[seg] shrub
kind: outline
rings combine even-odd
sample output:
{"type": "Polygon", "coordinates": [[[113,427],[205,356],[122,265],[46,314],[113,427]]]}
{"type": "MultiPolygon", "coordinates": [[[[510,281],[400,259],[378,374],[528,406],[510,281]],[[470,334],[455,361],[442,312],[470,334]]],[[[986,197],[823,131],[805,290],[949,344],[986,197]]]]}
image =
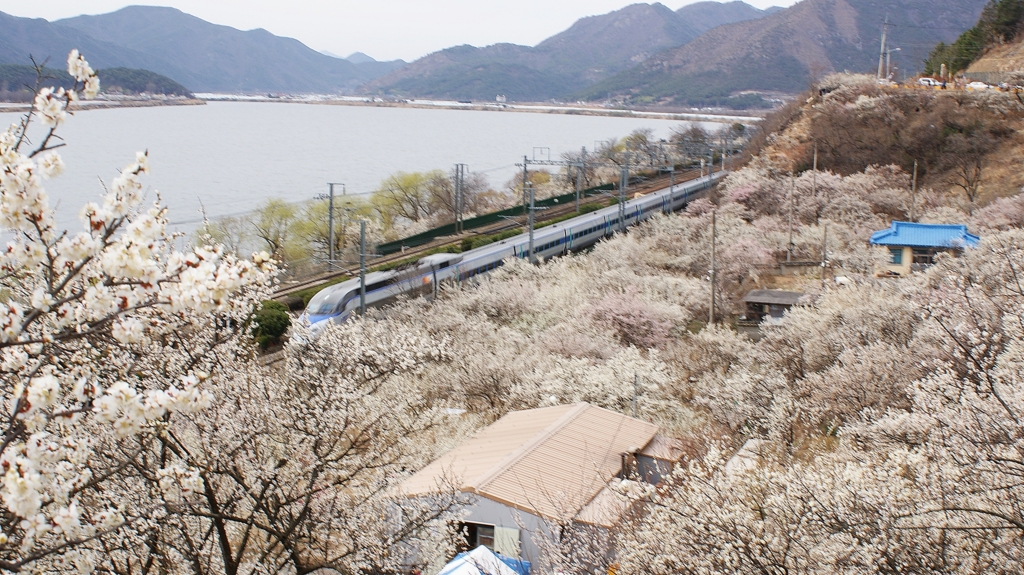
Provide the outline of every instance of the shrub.
{"type": "Polygon", "coordinates": [[[252,320],[252,334],[261,349],[266,349],[272,345],[279,344],[282,336],[286,333],[291,323],[291,318],[288,312],[288,307],[281,303],[271,300],[265,300],[255,313],[252,320]]]}

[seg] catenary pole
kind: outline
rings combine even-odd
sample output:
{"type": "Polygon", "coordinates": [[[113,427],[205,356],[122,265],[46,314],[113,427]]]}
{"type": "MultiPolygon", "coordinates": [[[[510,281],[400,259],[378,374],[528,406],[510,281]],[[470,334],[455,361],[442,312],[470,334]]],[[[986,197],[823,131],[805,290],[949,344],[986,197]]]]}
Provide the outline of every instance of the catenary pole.
{"type": "Polygon", "coordinates": [[[666,213],[671,213],[674,205],[674,172],[675,166],[673,162],[669,167],[670,180],[669,195],[669,201],[666,209],[666,213]]]}
{"type": "Polygon", "coordinates": [[[528,211],[528,231],[529,235],[528,250],[528,261],[531,263],[535,263],[535,246],[534,242],[535,212],[535,197],[532,184],[528,184],[527,189],[529,206],[528,211]]]}
{"type": "Polygon", "coordinates": [[[329,233],[328,267],[328,271],[333,271],[334,267],[335,255],[334,219],[334,183],[329,183],[329,211],[328,215],[329,233]]]}
{"type": "Polygon", "coordinates": [[[580,212],[580,204],[582,188],[582,182],[584,167],[582,163],[577,166],[576,180],[575,201],[575,210],[577,214],[580,212]]]}
{"type": "Polygon", "coordinates": [[[795,185],[795,176],[791,171],[791,185],[789,199],[789,215],[788,219],[789,235],[789,240],[787,248],[787,263],[791,262],[793,247],[793,225],[794,207],[795,185]]]}
{"type": "Polygon", "coordinates": [[[461,183],[460,178],[461,164],[455,164],[453,172],[454,195],[453,202],[454,230],[455,234],[459,234],[459,214],[460,192],[461,183]]]}
{"type": "Polygon", "coordinates": [[[344,206],[342,210],[342,248],[347,248],[347,220],[348,212],[352,209],[348,207],[348,202],[343,198],[347,198],[347,189],[345,184],[342,184],[343,189],[342,194],[344,206]]]}
{"type": "Polygon", "coordinates": [[[886,53],[886,45],[888,21],[888,17],[887,15],[883,26],[883,30],[881,38],[881,44],[878,68],[877,76],[880,80],[883,76],[884,68],[884,61],[886,53]]]}
{"type": "Polygon", "coordinates": [[[528,201],[527,194],[528,170],[528,157],[524,155],[523,162],[523,190],[524,212],[527,208],[528,201]]]}
{"type": "Polygon", "coordinates": [[[359,259],[360,271],[360,316],[365,315],[366,307],[366,220],[360,221],[360,255],[359,259]]]}
{"type": "Polygon", "coordinates": [[[455,221],[455,231],[457,235],[463,231],[463,215],[465,203],[465,176],[468,165],[459,163],[455,165],[455,197],[454,201],[455,221]]]}
{"type": "Polygon", "coordinates": [[[618,206],[619,222],[619,231],[625,231],[625,206],[629,175],[630,154],[627,148],[625,166],[620,169],[620,174],[618,206]]]}
{"type": "Polygon", "coordinates": [[[628,178],[628,168],[623,167],[620,171],[619,193],[618,202],[619,225],[620,231],[624,230],[625,203],[626,193],[626,181],[628,178]]]}

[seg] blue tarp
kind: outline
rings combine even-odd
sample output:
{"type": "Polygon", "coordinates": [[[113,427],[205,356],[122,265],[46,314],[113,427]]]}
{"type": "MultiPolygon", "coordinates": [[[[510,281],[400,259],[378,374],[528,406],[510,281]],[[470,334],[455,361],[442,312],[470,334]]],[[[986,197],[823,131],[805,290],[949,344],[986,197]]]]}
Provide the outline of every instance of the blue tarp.
{"type": "Polygon", "coordinates": [[[473,550],[457,554],[437,575],[508,575],[512,573],[519,575],[529,575],[531,563],[517,558],[509,557],[494,552],[482,545],[473,550]]]}

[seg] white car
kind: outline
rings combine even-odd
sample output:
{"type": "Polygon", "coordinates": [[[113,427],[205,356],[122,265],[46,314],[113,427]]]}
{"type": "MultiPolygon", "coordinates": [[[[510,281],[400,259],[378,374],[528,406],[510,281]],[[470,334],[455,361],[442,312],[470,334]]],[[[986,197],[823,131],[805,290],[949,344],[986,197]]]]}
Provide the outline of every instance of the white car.
{"type": "Polygon", "coordinates": [[[928,77],[923,77],[918,80],[918,84],[925,86],[941,86],[941,82],[932,78],[928,77]]]}
{"type": "Polygon", "coordinates": [[[989,89],[990,87],[988,84],[978,81],[967,84],[968,89],[976,90],[980,90],[989,89]]]}

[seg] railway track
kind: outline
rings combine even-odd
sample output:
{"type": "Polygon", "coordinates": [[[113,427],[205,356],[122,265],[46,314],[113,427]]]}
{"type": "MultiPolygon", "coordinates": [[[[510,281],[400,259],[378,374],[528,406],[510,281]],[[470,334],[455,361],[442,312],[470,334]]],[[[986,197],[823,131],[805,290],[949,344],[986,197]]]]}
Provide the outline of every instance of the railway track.
{"type": "MultiPolygon", "coordinates": [[[[460,244],[464,239],[495,234],[506,230],[526,227],[525,215],[522,222],[500,222],[468,231],[456,236],[439,237],[433,241],[402,252],[366,260],[366,264],[368,269],[406,260],[426,253],[432,250],[460,244]]],[[[337,278],[347,278],[358,274],[358,269],[340,269],[333,272],[323,274],[281,286],[272,297],[277,301],[302,291],[325,284],[337,278]]],[[[632,186],[628,191],[630,198],[666,188],[669,184],[670,177],[666,175],[653,178],[632,186]]],[[[575,212],[575,202],[541,211],[536,223],[539,227],[545,223],[565,216],[575,212]]],[[[580,207],[607,201],[608,197],[615,194],[602,194],[580,199],[580,207]]],[[[701,177],[698,171],[690,170],[676,175],[675,183],[678,184],[701,177]]]]}

